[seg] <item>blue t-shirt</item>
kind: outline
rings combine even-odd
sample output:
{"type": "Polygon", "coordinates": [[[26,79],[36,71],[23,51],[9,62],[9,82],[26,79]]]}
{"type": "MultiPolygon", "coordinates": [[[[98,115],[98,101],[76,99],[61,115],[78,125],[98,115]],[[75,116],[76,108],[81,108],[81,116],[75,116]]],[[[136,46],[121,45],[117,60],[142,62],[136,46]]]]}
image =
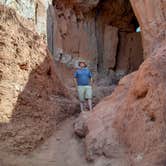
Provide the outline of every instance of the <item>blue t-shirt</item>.
{"type": "Polygon", "coordinates": [[[78,70],[74,73],[74,77],[78,80],[77,81],[78,86],[85,86],[91,84],[89,83],[90,81],[91,76],[92,78],[92,73],[90,72],[88,68],[79,68],[81,69],[76,69],[78,70]]]}

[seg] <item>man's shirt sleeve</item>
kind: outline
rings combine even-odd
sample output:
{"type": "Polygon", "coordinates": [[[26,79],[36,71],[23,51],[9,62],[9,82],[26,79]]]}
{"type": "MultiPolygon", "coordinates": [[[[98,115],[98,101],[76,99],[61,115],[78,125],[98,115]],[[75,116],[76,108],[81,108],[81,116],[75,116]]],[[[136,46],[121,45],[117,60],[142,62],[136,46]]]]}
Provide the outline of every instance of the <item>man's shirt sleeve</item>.
{"type": "Polygon", "coordinates": [[[92,78],[92,74],[90,70],[89,73],[89,78],[92,78]]]}
{"type": "Polygon", "coordinates": [[[74,74],[74,78],[78,78],[78,75],[77,70],[74,74]]]}

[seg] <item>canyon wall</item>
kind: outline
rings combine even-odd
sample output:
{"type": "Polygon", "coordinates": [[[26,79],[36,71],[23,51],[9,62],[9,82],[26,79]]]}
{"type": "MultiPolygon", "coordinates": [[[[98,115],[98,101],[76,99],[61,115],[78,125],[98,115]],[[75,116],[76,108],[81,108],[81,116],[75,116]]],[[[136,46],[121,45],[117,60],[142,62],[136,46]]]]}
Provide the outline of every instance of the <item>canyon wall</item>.
{"type": "Polygon", "coordinates": [[[133,12],[129,1],[112,1],[96,1],[92,4],[89,0],[87,5],[81,2],[73,1],[70,2],[66,1],[56,1],[53,3],[54,7],[54,13],[52,7],[50,7],[50,15],[53,21],[48,32],[48,45],[55,59],[59,63],[63,63],[70,67],[77,67],[78,59],[84,59],[88,62],[89,66],[94,73],[105,73],[107,74],[113,71],[119,74],[124,75],[129,72],[136,70],[139,66],[143,60],[143,54],[142,43],[140,33],[135,32],[137,27],[139,26],[136,18],[133,12]],[[133,40],[130,43],[129,40],[133,40]]]}
{"type": "MultiPolygon", "coordinates": [[[[59,65],[65,65],[67,74],[68,69],[75,67],[79,58],[86,59],[90,67],[94,73],[108,73],[112,71],[119,76],[137,70],[143,60],[143,58],[149,57],[141,66],[138,71],[129,75],[121,80],[113,95],[106,98],[94,108],[94,112],[87,116],[88,119],[85,124],[87,131],[83,134],[85,137],[87,159],[94,160],[98,157],[103,155],[108,158],[121,157],[119,154],[126,153],[132,165],[141,166],[157,166],[165,166],[165,146],[166,142],[165,123],[165,98],[166,94],[165,89],[165,68],[166,64],[165,41],[165,1],[161,0],[148,1],[146,0],[131,0],[131,6],[129,2],[125,0],[119,1],[115,0],[109,1],[94,1],[88,0],[86,4],[82,1],[73,0],[71,1],[53,1],[53,5],[49,4],[45,5],[42,1],[26,1],[26,6],[24,0],[18,1],[1,1],[6,5],[10,6],[18,11],[24,18],[17,16],[13,10],[0,5],[0,32],[1,38],[0,47],[1,51],[0,58],[0,106],[0,147],[2,151],[11,151],[25,153],[31,151],[36,147],[50,135],[57,121],[63,119],[64,112],[68,114],[72,111],[75,104],[71,99],[62,83],[58,77],[56,72],[61,70],[54,65],[53,61],[53,57],[59,65]],[[33,31],[36,30],[45,36],[47,33],[48,46],[53,56],[52,58],[49,53],[44,42],[39,35],[33,31]],[[142,30],[141,34],[134,31],[140,25],[142,30]],[[143,38],[144,57],[141,42],[143,38]],[[137,20],[132,10],[133,7],[137,20]],[[120,150],[124,148],[123,152],[120,150]]],[[[61,78],[64,82],[65,78],[61,78]]]]}
{"type": "Polygon", "coordinates": [[[13,8],[17,13],[18,14],[26,19],[25,23],[25,27],[27,27],[33,31],[35,31],[39,33],[39,34],[44,36],[45,38],[47,34],[47,10],[49,6],[52,2],[51,0],[15,0],[0,0],[0,3],[6,6],[13,8]],[[29,20],[29,22],[27,25],[27,20],[29,20]]]}
{"type": "Polygon", "coordinates": [[[119,84],[111,96],[105,98],[95,107],[93,112],[80,115],[75,125],[75,130],[76,134],[82,137],[85,137],[86,157],[89,160],[95,160],[102,156],[104,156],[113,160],[118,158],[120,165],[129,166],[127,165],[142,166],[165,166],[166,162],[166,124],[165,122],[166,114],[165,110],[166,106],[165,98],[166,94],[165,86],[166,78],[165,65],[166,67],[166,55],[165,44],[158,51],[156,55],[150,57],[142,64],[137,72],[132,73],[120,80],[119,84]]]}
{"type": "Polygon", "coordinates": [[[122,76],[137,69],[143,60],[142,40],[141,39],[140,33],[136,34],[135,29],[139,26],[129,1],[108,1],[110,0],[104,1],[85,1],[68,1],[64,0],[60,1],[42,0],[25,1],[23,0],[19,1],[13,0],[1,0],[0,2],[5,5],[14,8],[20,15],[29,20],[28,25],[26,20],[21,23],[25,23],[25,27],[29,27],[30,30],[36,31],[46,39],[47,37],[48,46],[50,51],[53,55],[55,60],[66,65],[68,68],[77,67],[78,59],[84,59],[88,62],[89,66],[94,73],[104,73],[107,75],[111,73],[118,77],[118,75],[122,76]],[[135,33],[132,38],[134,42],[130,45],[129,39],[130,33],[135,33]],[[133,59],[137,59],[133,63],[133,59]]]}
{"type": "Polygon", "coordinates": [[[22,154],[27,153],[35,148],[44,141],[47,137],[51,135],[55,128],[57,123],[74,111],[74,98],[71,99],[67,90],[59,79],[56,72],[56,67],[44,41],[39,35],[24,27],[14,10],[7,8],[0,4],[0,82],[0,150],[3,152],[12,152],[22,154]],[[67,103],[68,107],[65,107],[67,103]]]}
{"type": "MultiPolygon", "coordinates": [[[[153,4],[149,1],[148,2],[131,0],[131,1],[98,1],[100,0],[83,2],[84,1],[53,1],[53,6],[51,0],[35,0],[31,1],[1,0],[0,3],[1,3],[13,8],[21,15],[25,18],[30,20],[27,26],[31,29],[36,31],[44,36],[47,36],[48,43],[50,51],[52,52],[56,60],[59,60],[59,57],[62,51],[63,53],[62,63],[64,63],[68,66],[75,66],[79,57],[87,59],[91,67],[95,71],[109,71],[110,69],[116,71],[121,71],[125,73],[139,67],[140,63],[136,66],[132,66],[127,62],[123,63],[120,68],[117,64],[122,63],[121,57],[126,61],[129,57],[128,51],[126,51],[123,43],[127,42],[126,34],[135,32],[135,30],[140,24],[144,48],[144,58],[148,57],[154,50],[165,38],[165,9],[165,1],[159,1],[155,0],[153,4]],[[106,45],[103,43],[108,43],[106,36],[108,37],[110,32],[105,32],[109,30],[108,26],[113,26],[112,30],[117,27],[117,35],[110,36],[112,43],[106,45]],[[111,66],[105,63],[106,59],[107,59],[110,60],[111,66]],[[139,21],[137,23],[134,13],[139,21]],[[134,14],[132,10],[131,5],[133,6],[134,14]],[[108,58],[108,51],[111,52],[108,58]],[[126,54],[123,57],[120,53],[126,54]],[[127,67],[131,66],[131,70],[127,67]],[[71,39],[74,42],[70,42],[71,39]]],[[[143,61],[142,48],[131,54],[141,54],[138,62],[143,61]]],[[[134,42],[136,48],[141,47],[139,38],[138,42],[134,42]]]]}
{"type": "MultiPolygon", "coordinates": [[[[141,27],[142,32],[141,32],[143,40],[144,54],[144,58],[147,58],[142,64],[137,71],[124,77],[119,83],[112,95],[105,98],[94,108],[94,112],[89,113],[80,116],[75,125],[75,131],[77,135],[85,137],[86,156],[88,160],[95,160],[103,155],[107,158],[114,159],[119,158],[119,160],[123,158],[120,165],[149,166],[166,166],[166,118],[166,114],[165,110],[166,106],[166,102],[165,98],[166,94],[165,86],[166,78],[166,50],[165,25],[166,19],[165,15],[166,11],[166,1],[159,0],[153,1],[139,0],[131,0],[132,5],[141,27]]],[[[131,40],[132,34],[127,43],[131,41],[130,46],[134,41],[131,40]]],[[[124,34],[120,36],[124,38],[124,34]]],[[[127,49],[127,52],[131,49],[127,49]]]]}
{"type": "Polygon", "coordinates": [[[150,56],[153,52],[155,49],[160,47],[162,42],[164,42],[164,41],[166,37],[166,20],[166,1],[164,0],[153,0],[153,3],[152,1],[138,0],[140,1],[134,0],[130,0],[135,13],[139,22],[142,32],[143,43],[144,51],[144,56],[145,58],[150,56]]]}

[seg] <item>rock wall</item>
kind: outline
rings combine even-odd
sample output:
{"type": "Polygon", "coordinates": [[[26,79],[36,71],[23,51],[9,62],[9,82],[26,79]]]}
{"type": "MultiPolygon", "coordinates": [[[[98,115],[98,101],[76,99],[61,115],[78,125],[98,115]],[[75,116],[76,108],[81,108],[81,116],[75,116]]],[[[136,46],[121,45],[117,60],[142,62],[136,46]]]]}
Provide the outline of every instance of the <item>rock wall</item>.
{"type": "Polygon", "coordinates": [[[70,67],[75,67],[79,58],[87,60],[92,71],[96,72],[105,73],[109,73],[111,69],[111,71],[125,73],[136,70],[143,60],[142,44],[141,39],[140,33],[136,34],[135,31],[138,23],[133,12],[129,1],[108,1],[95,1],[91,4],[90,0],[86,6],[82,1],[79,3],[75,1],[54,1],[54,13],[51,6],[50,13],[53,21],[51,25],[52,29],[48,33],[49,38],[48,44],[51,51],[56,61],[63,63],[70,67]],[[132,37],[134,42],[130,43],[128,37],[130,33],[135,33],[132,37]],[[138,49],[132,49],[136,52],[131,51],[127,51],[125,44],[128,43],[128,47],[136,48],[138,49]],[[137,58],[137,63],[132,61],[137,58]],[[121,34],[124,34],[125,37],[123,38],[121,34]],[[120,65],[124,63],[127,65],[120,65]]]}
{"type": "Polygon", "coordinates": [[[142,55],[143,55],[142,41],[140,33],[129,33],[121,32],[120,35],[120,39],[119,50],[117,58],[118,58],[116,66],[116,70],[121,71],[125,71],[127,74],[127,71],[131,72],[137,70],[142,62],[143,62],[143,56],[139,56],[142,55]]]}
{"type": "Polygon", "coordinates": [[[136,34],[133,37],[135,41],[132,45],[132,47],[141,49],[130,54],[123,45],[128,42],[127,37],[121,39],[121,34],[134,33],[138,24],[129,1],[114,1],[98,1],[100,0],[92,1],[90,0],[85,2],[76,0],[68,1],[64,0],[60,1],[42,0],[27,0],[29,1],[22,0],[18,1],[14,0],[1,0],[0,2],[5,5],[14,8],[20,15],[29,20],[28,24],[26,20],[22,22],[25,27],[29,27],[32,31],[36,31],[47,39],[49,49],[53,55],[56,61],[66,64],[69,67],[77,67],[77,60],[81,58],[87,60],[91,69],[94,73],[106,73],[115,72],[115,75],[120,73],[123,75],[131,71],[136,70],[142,61],[143,60],[141,40],[137,40],[136,34]],[[130,63],[128,59],[132,59],[132,58],[136,54],[141,56],[134,57],[139,61],[130,63]],[[121,66],[124,62],[126,65],[121,66]],[[138,65],[133,64],[138,62],[138,65]]]}
{"type": "MultiPolygon", "coordinates": [[[[137,71],[121,79],[117,87],[112,95],[105,98],[94,108],[94,112],[88,113],[85,115],[81,115],[75,125],[75,131],[77,135],[85,137],[86,157],[90,160],[95,160],[101,156],[104,156],[113,160],[116,159],[122,160],[119,165],[129,166],[127,165],[140,166],[166,166],[166,125],[165,120],[166,114],[165,110],[166,106],[165,97],[166,93],[165,89],[166,75],[166,55],[165,20],[166,20],[165,16],[166,10],[165,5],[165,1],[160,0],[156,1],[136,0],[131,0],[132,5],[141,26],[144,51],[144,58],[147,58],[137,71]]],[[[137,59],[140,49],[135,47],[134,44],[135,40],[139,40],[141,38],[132,33],[126,34],[126,32],[121,32],[120,35],[121,40],[126,41],[125,45],[120,44],[120,49],[124,50],[130,54],[130,52],[136,52],[136,57],[132,57],[127,59],[133,63],[132,59],[137,59]]],[[[119,68],[126,66],[131,67],[124,63],[118,63],[119,68]]],[[[122,59],[123,50],[119,52],[119,58],[122,59]]],[[[134,65],[139,66],[136,62],[134,65]]]]}
{"type": "Polygon", "coordinates": [[[140,166],[165,166],[166,162],[166,124],[165,122],[166,114],[165,110],[166,106],[165,98],[166,92],[165,88],[166,76],[165,78],[166,55],[165,44],[158,51],[156,55],[149,58],[141,65],[138,71],[127,76],[122,79],[112,95],[105,98],[95,107],[93,113],[82,114],[76,122],[75,127],[75,132],[80,136],[85,137],[86,156],[88,160],[95,160],[103,155],[112,160],[119,159],[119,165],[129,166],[127,165],[140,166]]]}
{"type": "Polygon", "coordinates": [[[106,25],[108,26],[105,26],[104,33],[104,45],[103,62],[103,66],[106,70],[110,69],[114,69],[116,65],[116,60],[118,44],[119,37],[118,36],[118,28],[110,26],[106,25]]]}
{"type": "Polygon", "coordinates": [[[165,11],[166,1],[164,0],[155,0],[152,2],[153,1],[139,0],[141,1],[134,0],[130,0],[135,13],[139,22],[142,32],[143,43],[144,51],[144,56],[145,58],[150,56],[157,47],[160,47],[161,43],[165,40],[166,36],[166,30],[165,32],[166,22],[166,9],[165,11]]]}
{"type": "Polygon", "coordinates": [[[46,37],[47,33],[47,10],[49,6],[52,2],[51,0],[15,0],[0,0],[0,3],[6,6],[13,8],[18,14],[26,19],[28,19],[30,25],[25,25],[25,27],[27,27],[32,30],[37,32],[45,37],[46,37]]]}
{"type": "Polygon", "coordinates": [[[47,137],[51,135],[56,126],[56,124],[75,110],[71,107],[75,105],[70,98],[67,91],[59,79],[56,73],[56,68],[52,58],[49,54],[46,44],[40,36],[26,28],[22,24],[19,20],[14,10],[7,8],[0,4],[0,51],[0,122],[0,150],[5,152],[26,153],[31,151],[46,139],[47,137]],[[66,103],[68,107],[66,110],[66,103]]]}
{"type": "Polygon", "coordinates": [[[68,66],[75,66],[75,65],[80,56],[88,61],[89,61],[90,65],[95,68],[95,64],[94,66],[93,63],[96,64],[96,56],[97,52],[96,43],[95,30],[94,32],[95,27],[95,23],[93,18],[86,21],[82,21],[81,15],[77,16],[74,10],[70,8],[65,8],[64,4],[60,3],[57,3],[55,9],[55,17],[52,18],[54,21],[53,31],[49,31],[52,33],[48,35],[53,36],[53,40],[51,40],[48,42],[52,52],[55,58],[55,60],[66,64],[68,66]]]}

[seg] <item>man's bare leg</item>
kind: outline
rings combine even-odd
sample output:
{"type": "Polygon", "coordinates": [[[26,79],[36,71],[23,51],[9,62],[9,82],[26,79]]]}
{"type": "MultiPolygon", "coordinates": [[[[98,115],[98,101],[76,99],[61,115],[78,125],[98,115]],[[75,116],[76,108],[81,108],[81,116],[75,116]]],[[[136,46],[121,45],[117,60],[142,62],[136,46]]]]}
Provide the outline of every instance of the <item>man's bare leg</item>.
{"type": "Polygon", "coordinates": [[[80,102],[80,107],[82,113],[84,110],[84,103],[82,102],[80,102]]]}
{"type": "Polygon", "coordinates": [[[88,99],[88,102],[89,110],[92,111],[92,99],[88,99]]]}

